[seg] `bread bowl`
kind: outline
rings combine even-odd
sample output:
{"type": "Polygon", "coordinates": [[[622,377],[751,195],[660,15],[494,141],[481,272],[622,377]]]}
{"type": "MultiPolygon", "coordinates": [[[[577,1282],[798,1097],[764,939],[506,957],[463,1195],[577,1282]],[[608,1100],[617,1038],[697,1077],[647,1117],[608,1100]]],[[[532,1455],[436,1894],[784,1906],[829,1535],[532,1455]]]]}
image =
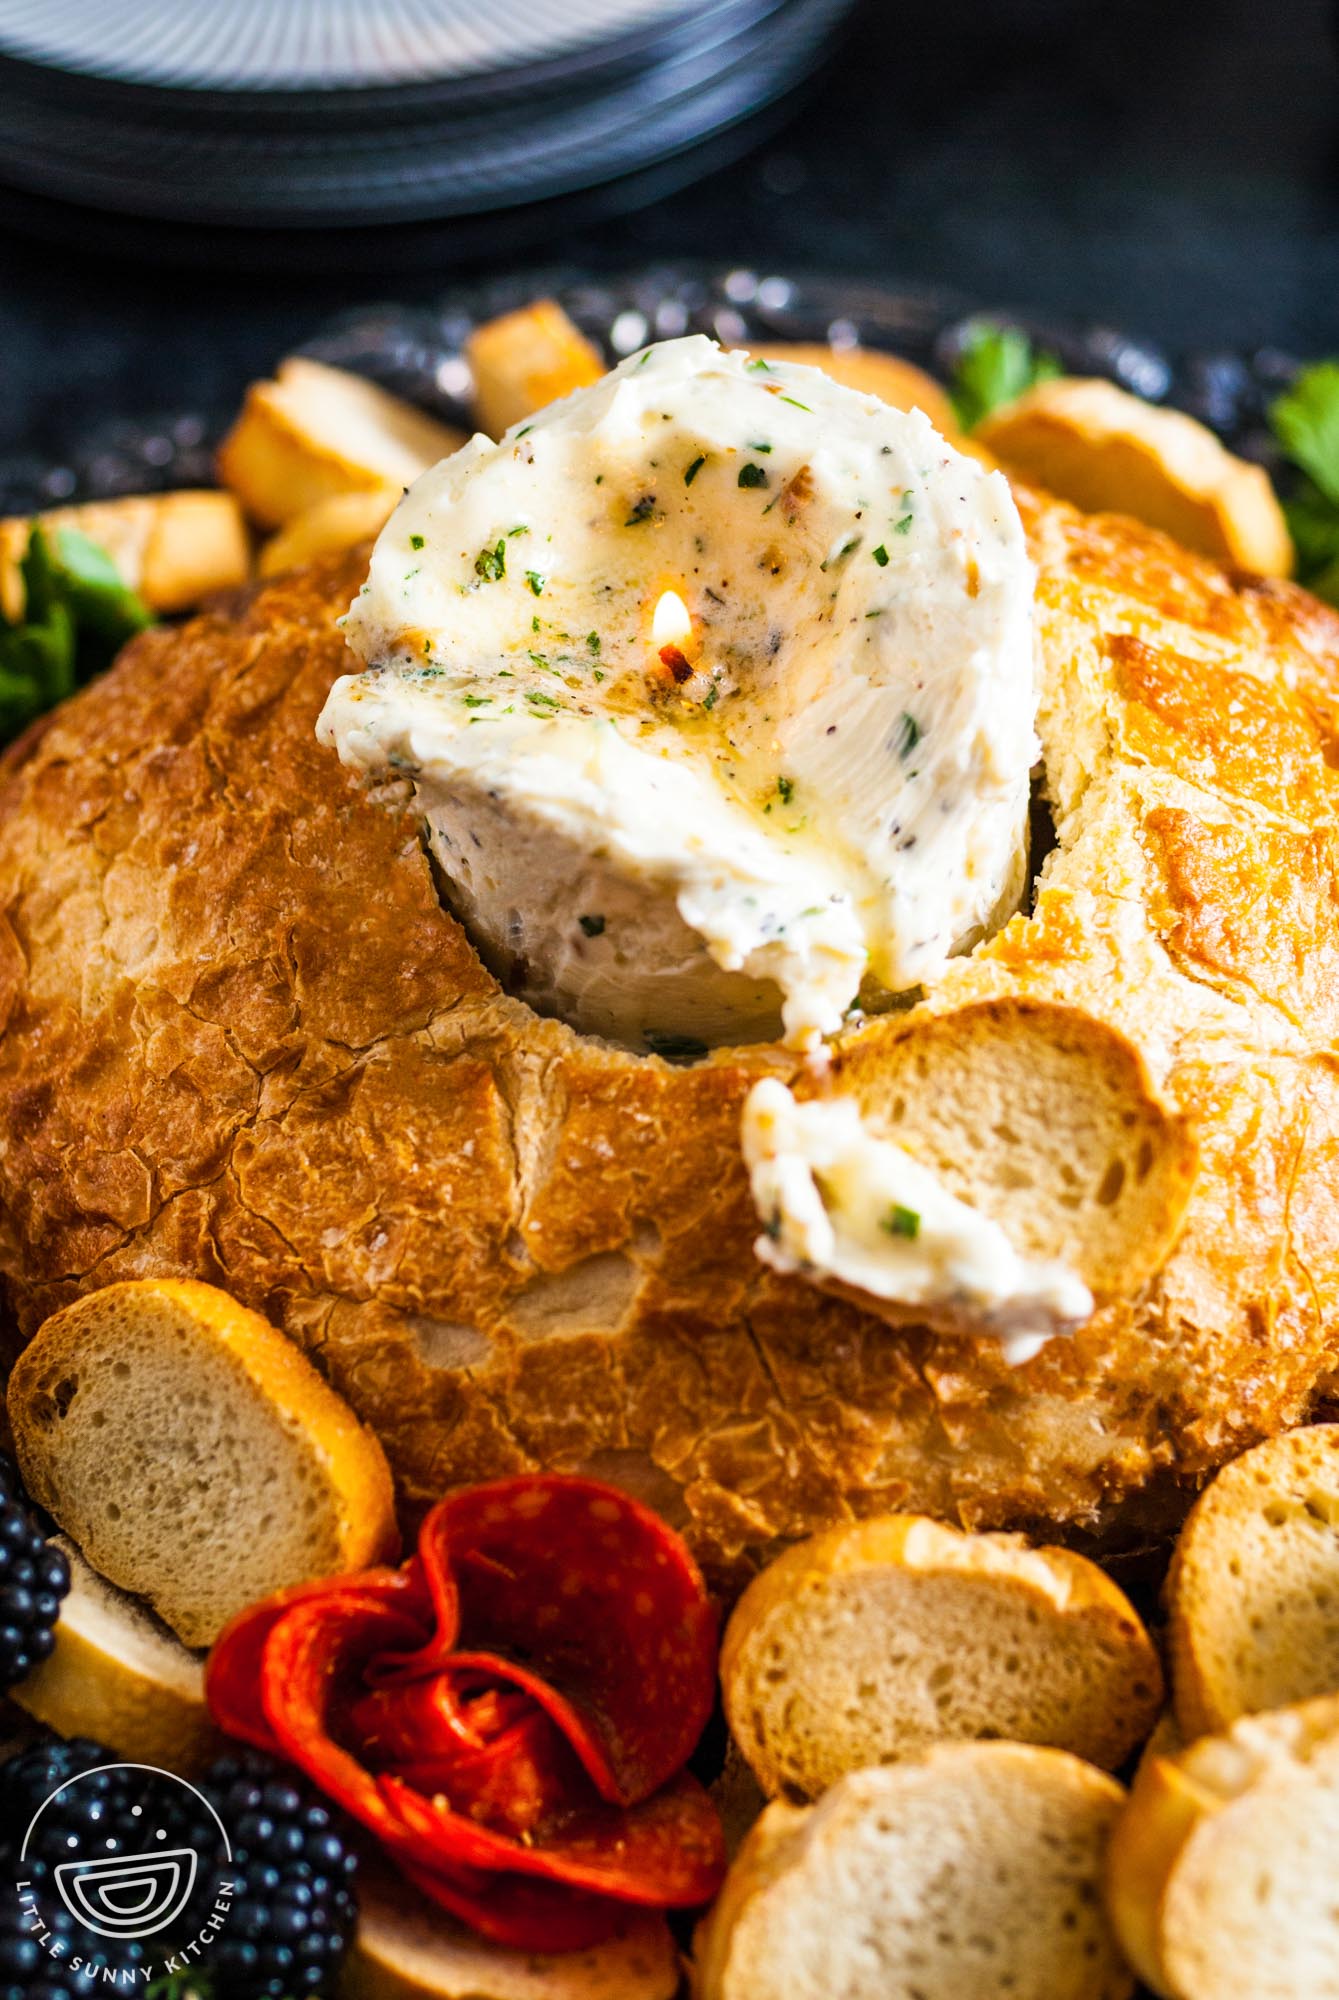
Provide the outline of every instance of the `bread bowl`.
{"type": "Polygon", "coordinates": [[[737,1133],[744,1097],[761,1076],[815,1088],[802,1059],[773,1045],[735,1046],[679,1066],[583,1035],[506,995],[442,900],[401,785],[367,794],[313,734],[331,684],[348,664],[336,623],[368,571],[366,550],[279,578],[177,631],[152,633],[10,756],[0,807],[1,1269],[20,1338],[84,1290],[144,1274],[206,1277],[281,1323],[379,1434],[411,1507],[454,1485],[523,1467],[554,1466],[617,1478],[682,1525],[717,1581],[741,1580],[777,1542],[891,1504],[982,1527],[1042,1520],[1105,1529],[1126,1503],[1141,1507],[1306,1413],[1333,1373],[1336,1328],[1328,1168],[1339,1099],[1326,1053],[1335,934],[1329,882],[1339,619],[1295,587],[1232,576],[1129,521],[1089,516],[1014,485],[1037,579],[1042,804],[1056,824],[1026,909],[946,967],[907,1011],[871,1019],[835,1040],[835,1082],[887,1119],[903,1080],[918,1081],[926,1134],[941,1084],[978,1047],[996,1086],[991,1144],[951,1121],[930,1135],[968,1196],[1084,1262],[1099,1233],[1072,1227],[1063,1162],[1011,1146],[1011,1113],[1041,1129],[1033,1082],[1053,1058],[1071,1063],[1060,1123],[1093,1142],[1086,1081],[1101,1077],[1109,1120],[1140,1125],[1134,1169],[1077,1191],[1090,1219],[1128,1203],[1130,1223],[1084,1267],[1096,1312],[1014,1368],[994,1338],[955,1318],[885,1310],[764,1265],[737,1133]]]}

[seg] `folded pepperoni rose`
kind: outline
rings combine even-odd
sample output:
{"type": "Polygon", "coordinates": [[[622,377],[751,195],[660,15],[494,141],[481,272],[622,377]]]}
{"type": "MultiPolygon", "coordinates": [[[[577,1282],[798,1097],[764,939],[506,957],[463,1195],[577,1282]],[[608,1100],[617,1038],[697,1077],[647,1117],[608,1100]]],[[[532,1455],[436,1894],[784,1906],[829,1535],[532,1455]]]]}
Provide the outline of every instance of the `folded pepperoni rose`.
{"type": "Polygon", "coordinates": [[[683,1768],[712,1709],[715,1679],[715,1623],[698,1570],[678,1535],[623,1492],[590,1481],[547,1474],[497,1482],[446,1499],[425,1519],[416,1556],[402,1568],[335,1578],[284,1591],[236,1618],[215,1644],[206,1675],[212,1714],[228,1732],[290,1759],[383,1842],[408,1876],[431,1898],[490,1938],[527,1949],[576,1949],[610,1933],[628,1906],[697,1906],[715,1894],[724,1870],[723,1837],[711,1802],[683,1768]]]}

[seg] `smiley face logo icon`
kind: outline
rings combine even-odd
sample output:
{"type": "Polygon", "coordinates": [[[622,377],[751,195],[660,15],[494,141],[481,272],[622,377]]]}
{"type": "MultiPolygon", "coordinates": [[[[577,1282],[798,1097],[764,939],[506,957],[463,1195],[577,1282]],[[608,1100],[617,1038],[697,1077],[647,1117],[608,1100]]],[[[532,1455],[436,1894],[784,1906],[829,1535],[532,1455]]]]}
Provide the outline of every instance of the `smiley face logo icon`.
{"type": "Polygon", "coordinates": [[[19,1856],[25,1863],[47,1816],[74,1829],[61,1839],[67,1855],[50,1870],[55,1890],[68,1915],[86,1930],[108,1940],[144,1940],[162,1932],[182,1917],[204,1869],[231,1858],[231,1845],[222,1821],[205,1795],[188,1782],[150,1766],[126,1763],[99,1765],[64,1782],[45,1799],[30,1821],[19,1856]],[[143,1820],[142,1830],[130,1844],[98,1841],[98,1800],[109,1778],[130,1773],[142,1774],[152,1783],[149,1794],[158,1801],[160,1811],[133,1808],[143,1820]],[[177,1808],[175,1818],[208,1827],[211,1852],[203,1857],[194,1845],[171,1844],[167,1824],[174,1812],[160,1810],[164,1802],[177,1808]]]}

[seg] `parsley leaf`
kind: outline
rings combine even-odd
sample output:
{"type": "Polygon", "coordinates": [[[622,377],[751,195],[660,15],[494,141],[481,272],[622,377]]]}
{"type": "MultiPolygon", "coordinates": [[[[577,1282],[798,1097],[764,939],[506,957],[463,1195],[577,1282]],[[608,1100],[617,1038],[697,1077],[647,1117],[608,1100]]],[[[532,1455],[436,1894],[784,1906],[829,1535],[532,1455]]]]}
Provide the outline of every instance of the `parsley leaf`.
{"type": "Polygon", "coordinates": [[[122,644],[154,621],[151,612],[125,583],[107,551],[73,528],[62,527],[49,531],[34,523],[26,551],[18,566],[24,593],[23,612],[13,623],[0,614],[0,741],[15,737],[27,724],[109,666],[122,644]]]}
{"type": "Polygon", "coordinates": [[[506,574],[506,546],[504,538],[498,540],[495,546],[482,549],[476,557],[474,564],[475,573],[484,581],[500,581],[506,574]]]}
{"type": "Polygon", "coordinates": [[[1064,372],[1056,356],[1036,348],[1022,328],[977,323],[969,329],[954,370],[949,393],[962,428],[970,432],[993,410],[1012,402],[1038,383],[1058,377],[1064,372]]]}
{"type": "Polygon", "coordinates": [[[891,1236],[914,1240],[920,1235],[921,1218],[918,1212],[895,1202],[881,1223],[882,1229],[891,1236]]]}
{"type": "Polygon", "coordinates": [[[768,477],[764,468],[752,462],[746,462],[739,471],[737,484],[741,488],[761,488],[768,486],[768,477]]]}
{"type": "Polygon", "coordinates": [[[1339,362],[1327,360],[1304,370],[1289,391],[1275,401],[1269,413],[1270,423],[1285,453],[1304,475],[1293,494],[1284,501],[1284,510],[1296,549],[1298,579],[1325,600],[1339,606],[1339,362]]]}
{"type": "Polygon", "coordinates": [[[1288,457],[1307,475],[1322,496],[1339,508],[1339,361],[1324,361],[1303,371],[1289,391],[1275,401],[1269,413],[1272,428],[1288,457]]]}

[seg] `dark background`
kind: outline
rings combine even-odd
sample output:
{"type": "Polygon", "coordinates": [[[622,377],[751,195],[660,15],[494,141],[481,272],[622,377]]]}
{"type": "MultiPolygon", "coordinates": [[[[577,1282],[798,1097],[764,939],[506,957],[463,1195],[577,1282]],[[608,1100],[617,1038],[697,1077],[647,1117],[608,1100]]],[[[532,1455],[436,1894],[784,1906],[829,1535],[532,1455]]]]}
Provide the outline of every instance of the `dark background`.
{"type": "MultiPolygon", "coordinates": [[[[764,267],[851,270],[892,283],[948,284],[972,303],[1098,320],[1184,348],[1280,348],[1303,356],[1339,351],[1339,78],[1333,10],[1326,0],[862,0],[848,38],[812,91],[747,157],[628,216],[553,225],[527,258],[615,267],[686,255],[764,267]]],[[[195,267],[173,269],[126,250],[113,225],[58,226],[58,240],[33,235],[54,222],[0,200],[0,447],[56,447],[94,419],[186,408],[227,411],[245,383],[335,312],[376,298],[429,299],[480,271],[524,262],[500,234],[493,262],[463,261],[430,232],[386,238],[355,268],[297,268],[274,258],[248,274],[197,244],[195,267]]]]}

